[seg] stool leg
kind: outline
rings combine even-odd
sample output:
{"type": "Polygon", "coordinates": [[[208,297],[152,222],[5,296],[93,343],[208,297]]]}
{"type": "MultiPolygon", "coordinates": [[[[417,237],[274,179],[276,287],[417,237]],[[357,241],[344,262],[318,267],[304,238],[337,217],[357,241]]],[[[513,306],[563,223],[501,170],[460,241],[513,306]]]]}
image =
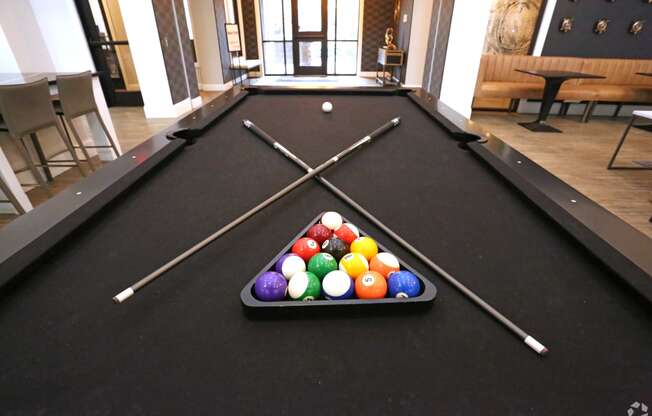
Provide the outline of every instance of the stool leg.
{"type": "Polygon", "coordinates": [[[74,149],[71,144],[66,138],[62,128],[58,122],[54,124],[62,140],[68,149],[76,165],[82,176],[86,177],[86,174],[82,168],[79,160],[74,149]]]}
{"type": "Polygon", "coordinates": [[[613,154],[608,164],[607,169],[614,169],[613,164],[622,146],[623,145],[628,133],[630,130],[637,116],[633,116],[630,122],[626,128],[613,154]]]}
{"type": "MultiPolygon", "coordinates": [[[[82,151],[91,170],[95,172],[95,168],[88,153],[86,148],[83,143],[75,127],[72,119],[64,118],[62,115],[61,119],[61,123],[66,133],[67,134],[66,121],[69,126],[72,133],[79,147],[82,151]]],[[[70,139],[70,135],[67,135],[68,137],[69,141],[72,142],[70,139]]]]}
{"type": "Polygon", "coordinates": [[[587,123],[593,112],[596,102],[594,101],[589,101],[586,106],[585,111],[582,117],[581,122],[583,123],[587,123]]]}
{"type": "Polygon", "coordinates": [[[27,150],[21,138],[16,138],[12,136],[12,138],[19,152],[27,164],[30,171],[39,185],[44,189],[49,196],[53,195],[50,187],[48,183],[46,182],[38,171],[27,150]]]}
{"type": "Polygon", "coordinates": [[[115,143],[108,130],[99,113],[96,108],[94,112],[101,126],[104,131],[107,138],[116,155],[116,157],[120,157],[121,155],[115,143]]]}
{"type": "Polygon", "coordinates": [[[12,204],[19,215],[25,214],[25,210],[18,201],[16,197],[9,187],[5,182],[4,179],[0,178],[0,189],[2,192],[8,199],[12,204]]]}

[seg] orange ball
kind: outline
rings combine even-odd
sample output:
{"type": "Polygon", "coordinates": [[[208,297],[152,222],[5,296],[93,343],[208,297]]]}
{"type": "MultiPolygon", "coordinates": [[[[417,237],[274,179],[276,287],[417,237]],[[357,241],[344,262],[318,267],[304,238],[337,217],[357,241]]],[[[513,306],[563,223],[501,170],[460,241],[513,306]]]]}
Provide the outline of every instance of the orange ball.
{"type": "Polygon", "coordinates": [[[369,271],[364,273],[355,280],[355,292],[357,297],[361,299],[379,299],[384,298],[387,292],[388,288],[386,280],[379,272],[369,271]]]}
{"type": "Polygon", "coordinates": [[[369,268],[371,271],[375,271],[387,278],[391,273],[396,272],[400,270],[400,265],[398,259],[393,255],[389,253],[385,252],[379,253],[371,259],[369,268]]]}

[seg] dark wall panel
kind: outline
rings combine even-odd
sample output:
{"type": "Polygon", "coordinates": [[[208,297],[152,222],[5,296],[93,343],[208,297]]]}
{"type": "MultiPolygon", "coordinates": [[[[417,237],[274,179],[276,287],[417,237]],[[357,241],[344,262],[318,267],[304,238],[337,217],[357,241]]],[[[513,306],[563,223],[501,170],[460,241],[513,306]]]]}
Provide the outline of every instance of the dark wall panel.
{"type": "Polygon", "coordinates": [[[361,60],[361,71],[375,71],[378,51],[378,48],[384,45],[384,37],[386,29],[393,25],[393,12],[394,0],[364,0],[363,30],[361,60]]]}
{"type": "Polygon", "coordinates": [[[255,11],[254,0],[241,0],[243,23],[243,31],[245,43],[245,48],[247,59],[258,59],[258,42],[257,38],[256,15],[255,11]]]}
{"type": "Polygon", "coordinates": [[[174,13],[171,0],[152,0],[153,7],[167,76],[172,100],[175,104],[187,98],[188,98],[184,69],[181,63],[181,48],[178,39],[174,13]]]}
{"type": "Polygon", "coordinates": [[[194,62],[193,46],[189,34],[185,12],[183,4],[183,0],[174,0],[180,37],[181,39],[182,52],[185,65],[189,91],[192,98],[199,96],[198,84],[194,62]]]}
{"type": "Polygon", "coordinates": [[[623,58],[652,59],[652,5],[645,0],[619,0],[612,2],[604,0],[582,0],[574,2],[567,0],[559,0],[556,5],[542,54],[549,56],[571,56],[591,58],[623,58]],[[593,29],[597,21],[605,17],[610,20],[607,32],[603,34],[596,34],[593,29]],[[640,34],[635,36],[629,33],[629,27],[635,20],[645,20],[645,28],[640,34]],[[574,19],[572,31],[565,33],[559,30],[561,20],[565,17],[570,17],[574,19]]]}
{"type": "Polygon", "coordinates": [[[224,81],[222,82],[226,83],[233,80],[233,72],[230,68],[231,57],[228,51],[228,44],[226,34],[225,23],[227,23],[226,18],[226,13],[223,0],[213,0],[217,28],[219,51],[220,49],[220,55],[222,70],[224,81]]]}
{"type": "Polygon", "coordinates": [[[436,97],[440,96],[441,87],[451,22],[454,6],[454,0],[434,0],[427,50],[422,87],[436,97]]]}

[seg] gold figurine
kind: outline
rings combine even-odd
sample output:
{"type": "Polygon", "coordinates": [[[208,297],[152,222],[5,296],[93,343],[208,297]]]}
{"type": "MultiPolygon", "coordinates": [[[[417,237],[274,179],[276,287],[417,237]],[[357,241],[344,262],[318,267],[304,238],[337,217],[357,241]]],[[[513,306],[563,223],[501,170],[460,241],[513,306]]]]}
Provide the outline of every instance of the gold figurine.
{"type": "Polygon", "coordinates": [[[385,36],[385,44],[384,48],[392,50],[397,49],[397,46],[393,43],[394,37],[394,28],[390,27],[386,29],[385,36]]]}

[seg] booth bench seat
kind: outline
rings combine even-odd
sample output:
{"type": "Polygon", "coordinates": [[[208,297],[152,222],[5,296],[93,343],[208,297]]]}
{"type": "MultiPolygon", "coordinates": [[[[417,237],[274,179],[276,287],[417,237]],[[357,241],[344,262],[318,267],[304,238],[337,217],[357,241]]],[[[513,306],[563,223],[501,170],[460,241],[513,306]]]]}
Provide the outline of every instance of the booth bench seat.
{"type": "Polygon", "coordinates": [[[482,58],[475,90],[475,98],[526,99],[541,99],[544,86],[543,79],[518,72],[515,69],[542,70],[555,70],[580,72],[604,76],[604,79],[572,79],[563,84],[557,97],[561,101],[584,101],[588,103],[587,110],[591,109],[596,102],[629,103],[652,103],[652,78],[636,75],[637,72],[652,72],[652,60],[596,59],[518,55],[501,55],[485,54],[482,58]]]}

